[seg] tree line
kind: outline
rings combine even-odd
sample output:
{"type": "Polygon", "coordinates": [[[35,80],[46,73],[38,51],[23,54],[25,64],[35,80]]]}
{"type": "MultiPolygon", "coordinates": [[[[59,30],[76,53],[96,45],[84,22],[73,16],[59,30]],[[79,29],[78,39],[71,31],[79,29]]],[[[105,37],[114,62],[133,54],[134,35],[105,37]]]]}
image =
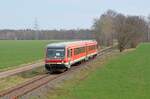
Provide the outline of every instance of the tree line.
{"type": "Polygon", "coordinates": [[[112,10],[108,10],[98,18],[94,20],[94,23],[92,28],[96,35],[96,38],[99,43],[99,44],[103,45],[108,46],[112,45],[115,41],[118,43],[118,47],[120,51],[122,51],[127,48],[134,48],[141,42],[146,42],[150,41],[150,17],[147,18],[142,16],[136,16],[126,15],[119,13],[116,12],[112,10]]]}
{"type": "Polygon", "coordinates": [[[0,40],[68,40],[77,39],[75,40],[79,39],[83,40],[88,39],[95,39],[95,36],[92,30],[87,29],[71,30],[34,30],[28,29],[26,30],[0,30],[0,40]]]}

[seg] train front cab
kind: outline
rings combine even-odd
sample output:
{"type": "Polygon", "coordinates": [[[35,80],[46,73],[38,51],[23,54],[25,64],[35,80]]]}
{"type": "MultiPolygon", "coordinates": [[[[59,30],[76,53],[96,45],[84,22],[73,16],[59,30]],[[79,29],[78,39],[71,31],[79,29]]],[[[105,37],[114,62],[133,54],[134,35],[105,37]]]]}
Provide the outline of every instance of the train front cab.
{"type": "Polygon", "coordinates": [[[60,48],[56,48],[54,47],[52,48],[48,47],[46,51],[45,66],[46,70],[47,70],[52,73],[53,72],[59,70],[66,70],[68,65],[67,63],[66,56],[67,56],[66,53],[66,49],[65,47],[61,48],[63,47],[60,48]]]}

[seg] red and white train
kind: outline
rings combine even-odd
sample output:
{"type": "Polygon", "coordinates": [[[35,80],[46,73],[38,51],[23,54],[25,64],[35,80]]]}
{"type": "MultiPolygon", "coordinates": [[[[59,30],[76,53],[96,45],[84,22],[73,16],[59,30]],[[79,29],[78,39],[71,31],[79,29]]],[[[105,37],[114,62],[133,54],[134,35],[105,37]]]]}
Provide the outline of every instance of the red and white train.
{"type": "Polygon", "coordinates": [[[67,42],[55,43],[47,45],[46,50],[45,67],[48,71],[52,73],[53,72],[57,70],[63,69],[67,69],[71,67],[71,65],[85,60],[89,60],[88,59],[96,56],[98,52],[98,46],[96,41],[92,40],[87,40],[89,41],[79,41],[67,42]]]}

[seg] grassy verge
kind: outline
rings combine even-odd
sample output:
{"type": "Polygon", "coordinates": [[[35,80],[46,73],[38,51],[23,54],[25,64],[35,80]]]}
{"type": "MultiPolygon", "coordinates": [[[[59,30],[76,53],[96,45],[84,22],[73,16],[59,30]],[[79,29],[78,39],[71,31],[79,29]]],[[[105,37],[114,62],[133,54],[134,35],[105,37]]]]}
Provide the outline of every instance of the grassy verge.
{"type": "Polygon", "coordinates": [[[105,63],[101,65],[100,66],[101,62],[99,61],[95,62],[93,65],[98,68],[90,70],[90,72],[86,71],[85,72],[81,72],[81,74],[77,74],[78,76],[73,79],[69,81],[66,81],[62,86],[57,88],[48,95],[47,97],[51,99],[149,99],[150,97],[150,76],[149,78],[150,72],[150,53],[149,55],[150,48],[150,44],[141,44],[137,49],[137,50],[130,52],[126,52],[116,57],[110,59],[105,63]]]}
{"type": "Polygon", "coordinates": [[[22,83],[31,79],[34,77],[45,73],[45,71],[43,67],[41,67],[28,71],[24,72],[17,75],[4,78],[0,79],[0,91],[7,89],[22,83]]]}

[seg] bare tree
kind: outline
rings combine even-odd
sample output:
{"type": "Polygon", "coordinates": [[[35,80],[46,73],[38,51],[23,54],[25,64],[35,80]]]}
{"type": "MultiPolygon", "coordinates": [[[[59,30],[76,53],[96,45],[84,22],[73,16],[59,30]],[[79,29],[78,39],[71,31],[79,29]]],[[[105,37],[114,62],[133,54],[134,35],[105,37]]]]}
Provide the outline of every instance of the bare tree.
{"type": "Polygon", "coordinates": [[[127,24],[129,25],[128,30],[129,28],[130,37],[131,43],[130,41],[130,46],[131,48],[135,48],[140,42],[142,42],[143,39],[145,34],[147,33],[147,26],[148,28],[147,23],[143,17],[137,16],[128,16],[127,19],[127,24]]]}
{"type": "Polygon", "coordinates": [[[100,44],[103,44],[103,38],[102,40],[103,35],[102,37],[101,27],[101,23],[99,19],[94,19],[93,32],[94,30],[95,36],[96,39],[100,46],[100,44]]]}
{"type": "Polygon", "coordinates": [[[118,43],[118,47],[121,53],[125,48],[129,47],[134,48],[138,45],[136,44],[138,44],[142,41],[144,34],[147,33],[146,28],[147,28],[147,24],[145,20],[143,20],[145,19],[139,16],[125,16],[121,14],[118,14],[116,17],[115,22],[114,20],[115,26],[115,30],[117,34],[118,43]]]}
{"type": "Polygon", "coordinates": [[[148,27],[147,38],[148,43],[150,40],[150,14],[148,17],[148,27]]]}
{"type": "Polygon", "coordinates": [[[120,51],[121,53],[125,48],[125,47],[129,40],[128,41],[129,35],[127,33],[126,28],[125,30],[126,26],[126,17],[124,15],[120,14],[118,14],[115,19],[114,22],[114,24],[115,28],[114,26],[115,29],[118,42],[118,48],[120,51]]]}
{"type": "Polygon", "coordinates": [[[97,41],[102,45],[104,45],[108,46],[113,44],[113,35],[115,31],[114,30],[113,21],[116,15],[116,12],[112,10],[108,10],[107,12],[102,15],[99,19],[95,19],[94,22],[93,28],[95,32],[97,41]]]}

